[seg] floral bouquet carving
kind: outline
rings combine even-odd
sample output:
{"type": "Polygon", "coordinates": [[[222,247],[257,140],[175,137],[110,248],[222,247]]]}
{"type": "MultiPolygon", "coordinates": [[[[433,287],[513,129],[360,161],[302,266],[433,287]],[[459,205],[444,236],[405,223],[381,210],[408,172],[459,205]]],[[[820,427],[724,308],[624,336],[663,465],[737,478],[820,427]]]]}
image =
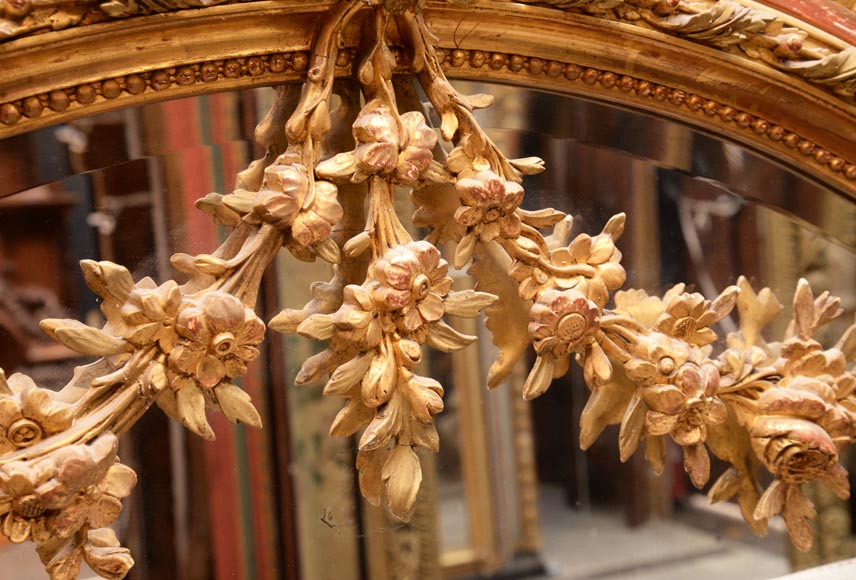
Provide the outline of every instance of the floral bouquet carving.
{"type": "Polygon", "coordinates": [[[709,489],[711,502],[736,497],[751,528],[763,534],[768,518],[782,514],[796,547],[806,549],[812,541],[808,522],[815,513],[801,486],[818,479],[843,498],[850,494],[839,451],[856,436],[856,379],[849,369],[856,352],[856,330],[851,326],[836,346],[825,350],[814,338],[816,330],[841,314],[838,301],[824,293],[815,298],[805,280],[796,289],[792,328],[780,342],[767,342],[761,332],[782,308],[768,289],[756,293],[744,278],[710,301],[678,284],[661,298],[636,290],[621,290],[627,280],[617,245],[625,227],[625,215],[615,215],[598,234],[573,233],[573,218],[553,209],[523,210],[523,177],[544,170],[541,159],[507,159],[480,127],[472,111],[491,105],[490,95],[462,95],[448,82],[418,2],[343,0],[329,10],[315,35],[305,85],[295,108],[288,114],[287,88],[279,88],[276,113],[257,132],[268,153],[240,174],[233,193],[207,195],[196,205],[232,231],[224,243],[208,255],[175,254],[171,261],[186,281],[134,280],[126,268],[107,262],[82,262],[86,284],[101,297],[105,324],[97,329],[72,320],[44,320],[42,329],[59,343],[98,360],[79,369],[64,389],[52,393],[23,375],[0,376],[0,529],[13,542],[32,541],[53,580],[75,579],[83,561],[105,578],[123,578],[134,562],[110,529],[137,478],[117,457],[118,439],[154,404],[199,436],[214,439],[206,413],[221,412],[231,421],[261,428],[261,418],[238,380],[258,356],[266,326],[253,311],[263,270],[283,247],[301,260],[324,260],[336,266],[332,280],[315,284],[305,308],[282,311],[268,323],[274,331],[297,334],[326,343],[322,351],[304,362],[295,383],[325,382],[324,395],[344,398],[343,408],[329,427],[332,436],[358,436],[357,468],[363,497],[405,521],[411,516],[422,478],[420,453],[436,452],[440,444],[433,418],[444,409],[442,384],[419,374],[425,348],[454,352],[476,341],[447,324],[448,317],[484,317],[500,353],[486,380],[491,387],[501,384],[531,344],[537,356],[523,388],[527,400],[541,395],[577,360],[591,392],[581,422],[580,444],[587,449],[609,424],[619,424],[619,455],[625,461],[642,445],[654,471],[663,471],[668,440],[681,447],[685,470],[698,488],[709,483],[711,453],[731,466],[709,489]],[[359,13],[366,27],[350,79],[334,82],[340,32],[359,13]],[[414,74],[441,123],[436,132],[414,94],[392,82],[397,73],[414,74]],[[416,206],[413,223],[429,230],[425,239],[416,239],[401,221],[395,201],[411,194],[416,206]],[[716,355],[717,323],[737,308],[741,325],[716,355]],[[477,278],[477,290],[453,291],[449,262],[477,278]],[[456,247],[448,262],[436,246],[447,241],[456,247]],[[764,491],[758,481],[762,469],[774,478],[764,491]],[[398,60],[389,46],[394,40],[404,47],[398,60]]]}

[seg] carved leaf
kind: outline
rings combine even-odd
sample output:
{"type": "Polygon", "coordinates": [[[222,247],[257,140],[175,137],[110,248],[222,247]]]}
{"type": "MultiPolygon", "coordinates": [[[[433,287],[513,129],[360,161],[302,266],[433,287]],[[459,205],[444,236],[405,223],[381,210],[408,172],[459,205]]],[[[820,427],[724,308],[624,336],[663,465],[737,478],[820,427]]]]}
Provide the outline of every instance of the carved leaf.
{"type": "Polygon", "coordinates": [[[388,400],[394,388],[397,375],[394,357],[391,353],[383,351],[371,359],[368,369],[362,382],[362,398],[367,407],[377,407],[388,400]]]}
{"type": "Polygon", "coordinates": [[[554,373],[555,361],[550,355],[539,355],[524,384],[523,391],[523,397],[527,400],[531,400],[538,397],[548,390],[554,377],[554,373]]]}
{"type": "Polygon", "coordinates": [[[214,390],[217,400],[224,415],[229,421],[236,424],[243,423],[255,428],[262,428],[262,421],[258,411],[252,403],[250,395],[232,383],[224,382],[218,385],[214,390]]]}
{"type": "Polygon", "coordinates": [[[477,336],[466,335],[461,333],[442,321],[438,321],[430,326],[427,335],[427,343],[431,346],[443,352],[453,352],[464,348],[477,340],[477,336]]]}
{"type": "Polygon", "coordinates": [[[382,475],[383,467],[386,462],[390,452],[385,448],[370,450],[360,450],[357,455],[356,466],[359,472],[359,484],[361,493],[368,502],[377,507],[381,504],[383,492],[383,480],[382,475]]]}
{"type": "Polygon", "coordinates": [[[390,511],[399,519],[403,521],[409,521],[422,480],[421,466],[417,455],[410,446],[396,445],[383,467],[382,477],[386,485],[387,501],[390,511]]]}
{"type": "Polygon", "coordinates": [[[322,393],[326,396],[344,396],[351,390],[353,386],[360,382],[366,374],[370,366],[374,360],[376,356],[367,353],[356,357],[344,364],[338,367],[332,374],[322,393]]]}
{"type": "Polygon", "coordinates": [[[782,513],[789,535],[795,547],[801,551],[809,551],[812,545],[813,533],[809,521],[817,516],[813,503],[808,499],[798,485],[788,485],[786,489],[785,505],[782,513]]]}
{"type": "Polygon", "coordinates": [[[197,388],[188,386],[179,390],[176,395],[176,403],[178,412],[182,423],[189,429],[198,435],[208,440],[215,440],[215,435],[207,420],[205,409],[205,400],[201,390],[197,388]]]}
{"type": "Polygon", "coordinates": [[[449,293],[444,302],[445,311],[450,315],[469,318],[476,317],[486,308],[494,304],[498,301],[498,297],[492,294],[470,290],[449,293]]]}
{"type": "Polygon", "coordinates": [[[490,388],[495,388],[505,381],[522,355],[526,352],[531,340],[528,332],[529,316],[529,304],[520,298],[517,283],[507,275],[512,261],[498,246],[492,244],[487,246],[480,246],[475,255],[475,259],[469,271],[477,280],[476,289],[498,296],[498,300],[495,304],[485,309],[487,328],[491,331],[494,344],[499,348],[499,355],[488,372],[487,383],[490,388]]]}
{"type": "Polygon", "coordinates": [[[794,296],[793,304],[794,308],[794,328],[796,336],[804,340],[810,339],[815,329],[814,297],[808,281],[800,278],[794,296]]]}
{"type": "Polygon", "coordinates": [[[352,435],[371,421],[375,415],[375,410],[364,405],[359,397],[350,398],[345,407],[339,411],[330,428],[330,436],[347,437],[352,435]]]}
{"type": "Polygon", "coordinates": [[[622,367],[618,367],[611,382],[593,389],[587,401],[581,416],[580,425],[580,445],[583,450],[589,449],[607,426],[621,423],[625,412],[633,396],[634,390],[634,385],[625,375],[622,367]]]}
{"type": "Polygon", "coordinates": [[[127,343],[121,339],[72,319],[46,319],[40,322],[40,326],[45,333],[52,338],[79,353],[92,356],[106,356],[118,354],[126,350],[127,343]]]}

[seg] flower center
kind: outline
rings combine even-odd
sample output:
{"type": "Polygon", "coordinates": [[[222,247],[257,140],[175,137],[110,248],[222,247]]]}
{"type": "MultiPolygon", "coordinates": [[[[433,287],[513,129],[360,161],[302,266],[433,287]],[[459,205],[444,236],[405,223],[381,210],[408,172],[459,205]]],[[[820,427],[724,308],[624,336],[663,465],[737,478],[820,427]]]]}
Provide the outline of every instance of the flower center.
{"type": "Polygon", "coordinates": [[[15,498],[12,503],[12,507],[13,511],[23,517],[32,518],[41,515],[45,510],[37,496],[33,494],[27,495],[15,498]]]}
{"type": "Polygon", "coordinates": [[[658,360],[658,369],[661,374],[665,375],[669,375],[673,373],[675,369],[675,360],[668,356],[664,356],[658,360]]]}
{"type": "Polygon", "coordinates": [[[486,222],[493,222],[499,219],[502,215],[500,210],[496,207],[492,207],[485,211],[483,215],[483,220],[486,222]]]}
{"type": "Polygon", "coordinates": [[[37,423],[29,419],[24,418],[13,423],[8,429],[7,436],[10,441],[19,447],[28,447],[41,440],[43,434],[42,429],[37,423]]]}
{"type": "Polygon", "coordinates": [[[825,474],[837,458],[816,449],[798,449],[792,448],[785,452],[779,475],[783,481],[790,483],[802,483],[811,481],[825,474]]]}
{"type": "Polygon", "coordinates": [[[235,345],[236,341],[234,335],[230,332],[222,332],[215,336],[212,342],[213,349],[216,354],[222,356],[231,353],[235,345]]]}
{"type": "Polygon", "coordinates": [[[424,298],[428,293],[431,287],[430,280],[425,274],[419,274],[414,278],[411,289],[414,296],[418,299],[424,298]]]}
{"type": "Polygon", "coordinates": [[[557,326],[557,335],[560,340],[566,343],[570,344],[578,340],[585,332],[587,325],[585,317],[578,313],[574,312],[566,315],[560,320],[557,326]]]}
{"type": "Polygon", "coordinates": [[[675,324],[673,330],[673,335],[678,338],[684,338],[693,334],[697,329],[696,319],[689,317],[685,317],[678,320],[675,324]]]}

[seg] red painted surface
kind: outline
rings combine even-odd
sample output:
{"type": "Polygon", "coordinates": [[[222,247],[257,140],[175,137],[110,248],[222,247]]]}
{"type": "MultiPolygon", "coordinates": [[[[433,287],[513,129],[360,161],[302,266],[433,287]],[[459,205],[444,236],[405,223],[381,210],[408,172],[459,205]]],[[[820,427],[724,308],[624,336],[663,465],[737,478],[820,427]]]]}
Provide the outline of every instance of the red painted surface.
{"type": "Polygon", "coordinates": [[[856,45],[856,12],[830,0],[763,0],[762,3],[797,17],[809,24],[849,43],[856,45]]]}

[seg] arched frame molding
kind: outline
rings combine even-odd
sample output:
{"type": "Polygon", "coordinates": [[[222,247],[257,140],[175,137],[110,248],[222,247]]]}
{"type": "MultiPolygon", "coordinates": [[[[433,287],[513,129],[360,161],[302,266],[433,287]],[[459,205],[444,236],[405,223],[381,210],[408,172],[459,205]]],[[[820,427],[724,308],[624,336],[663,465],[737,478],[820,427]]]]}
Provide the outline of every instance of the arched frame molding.
{"type": "MultiPolygon", "coordinates": [[[[448,56],[442,66],[451,78],[474,78],[526,85],[607,101],[664,115],[730,138],[764,152],[852,197],[856,188],[856,106],[851,95],[842,95],[764,62],[683,37],[606,17],[508,2],[480,1],[462,7],[429,2],[425,16],[448,56]]],[[[251,2],[185,10],[109,21],[6,41],[0,48],[0,138],[75,118],[153,101],[239,88],[300,81],[305,75],[306,59],[317,17],[331,6],[331,2],[251,2]]],[[[778,19],[829,47],[830,52],[849,50],[847,43],[786,14],[773,11],[778,19]]],[[[355,49],[360,29],[353,23],[344,34],[345,48],[355,49]]],[[[337,74],[347,75],[351,66],[349,51],[342,51],[337,74]]],[[[754,10],[756,3],[742,2],[754,10]]]]}

